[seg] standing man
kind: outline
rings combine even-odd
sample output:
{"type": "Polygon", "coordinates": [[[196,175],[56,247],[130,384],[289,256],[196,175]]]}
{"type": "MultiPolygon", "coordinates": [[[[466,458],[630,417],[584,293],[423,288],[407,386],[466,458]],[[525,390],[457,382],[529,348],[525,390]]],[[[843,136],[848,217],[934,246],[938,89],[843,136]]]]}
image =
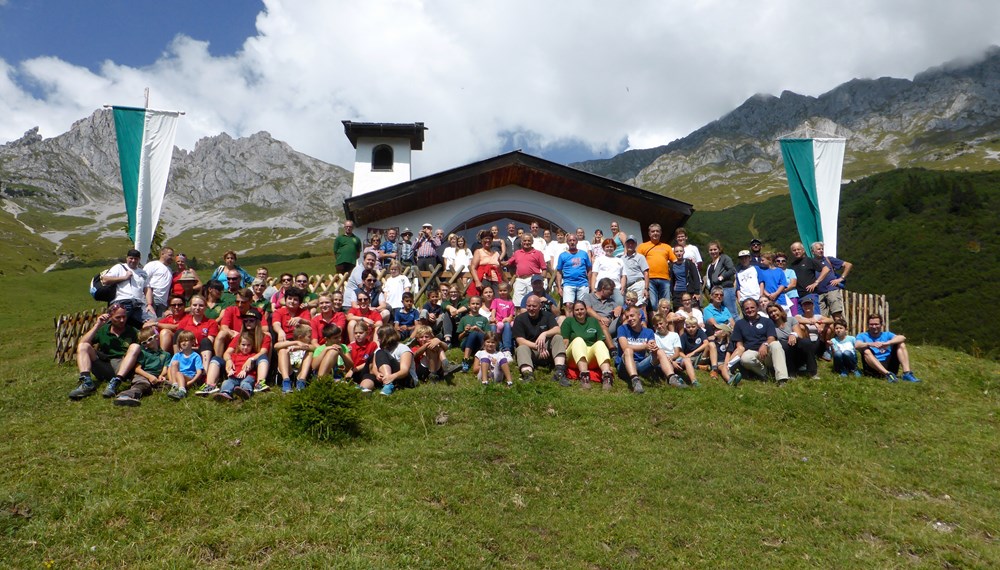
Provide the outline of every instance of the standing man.
{"type": "MultiPolygon", "coordinates": [[[[507,234],[504,238],[505,242],[505,254],[502,261],[509,261],[515,252],[520,249],[521,243],[517,232],[517,228],[515,222],[509,222],[507,225],[507,234]]],[[[505,265],[505,270],[510,271],[509,267],[505,265]]]]}
{"type": "Polygon", "coordinates": [[[626,238],[625,245],[625,252],[622,257],[624,274],[626,282],[626,290],[621,292],[623,296],[628,291],[634,291],[637,295],[637,305],[643,305],[648,298],[649,286],[649,266],[645,256],[637,253],[637,241],[635,237],[630,235],[626,238]]]}
{"type": "Polygon", "coordinates": [[[398,260],[397,232],[396,228],[391,228],[386,231],[386,235],[384,241],[379,245],[378,257],[382,267],[387,269],[392,261],[398,260]]]}
{"type": "Polygon", "coordinates": [[[806,256],[805,246],[800,242],[794,242],[790,247],[793,258],[788,267],[794,271],[796,278],[796,287],[800,305],[807,297],[812,299],[815,307],[820,307],[820,298],[816,293],[816,289],[820,282],[824,280],[831,269],[815,258],[806,256]]]}
{"type": "Polygon", "coordinates": [[[341,274],[351,272],[354,268],[360,256],[363,246],[361,240],[353,233],[354,225],[353,221],[348,220],[343,223],[343,234],[339,236],[335,239],[333,248],[335,257],[336,271],[341,274]]]}
{"type": "Polygon", "coordinates": [[[161,317],[168,306],[168,298],[171,291],[173,274],[170,266],[173,262],[174,250],[169,247],[161,247],[158,260],[149,261],[143,268],[149,278],[149,286],[152,291],[153,305],[156,317],[161,317]]]}
{"type": "MultiPolygon", "coordinates": [[[[512,325],[512,333],[514,337],[516,348],[515,352],[522,380],[528,383],[534,379],[534,368],[537,363],[552,362],[554,367],[553,379],[563,386],[570,386],[569,382],[565,375],[565,343],[560,334],[560,328],[554,315],[548,311],[542,311],[540,299],[534,295],[530,295],[525,299],[526,311],[516,316],[512,325]]],[[[531,236],[526,234],[521,242],[531,244],[531,236]]]]}
{"type": "Polygon", "coordinates": [[[413,233],[409,228],[405,228],[401,234],[401,240],[397,245],[397,254],[400,262],[404,268],[414,265],[414,253],[412,239],[413,233]]]}
{"type": "Polygon", "coordinates": [[[544,273],[546,266],[543,253],[533,248],[533,238],[528,234],[524,234],[521,239],[522,248],[516,251],[505,264],[511,267],[515,276],[512,299],[515,305],[519,305],[530,290],[532,278],[536,275],[540,276],[544,273]]]}
{"type": "Polygon", "coordinates": [[[692,244],[688,243],[688,238],[686,230],[684,227],[680,227],[675,230],[675,238],[676,244],[684,249],[684,259],[690,259],[696,266],[699,273],[701,272],[703,260],[698,247],[692,244]]]}
{"type": "Polygon", "coordinates": [[[532,221],[529,227],[530,229],[530,233],[533,239],[533,245],[534,249],[544,252],[547,241],[540,235],[540,229],[539,225],[537,221],[532,221]]]}
{"type": "Polygon", "coordinates": [[[437,249],[441,244],[441,240],[437,238],[433,235],[433,226],[429,223],[425,223],[422,227],[419,235],[414,245],[416,254],[416,265],[420,271],[431,271],[433,267],[437,264],[437,249]]]}
{"type": "Polygon", "coordinates": [[[142,327],[143,322],[155,316],[152,292],[149,287],[147,274],[139,265],[141,254],[137,249],[131,249],[127,252],[125,264],[117,264],[102,275],[100,279],[103,285],[116,284],[116,294],[112,304],[117,304],[124,308],[127,313],[128,325],[137,329],[142,327]]]}
{"type": "Polygon", "coordinates": [[[671,245],[661,241],[662,229],[658,223],[649,224],[648,231],[649,240],[638,246],[637,252],[645,256],[649,269],[649,289],[647,293],[650,305],[655,312],[661,298],[670,298],[670,282],[669,269],[670,263],[677,260],[671,245]]]}
{"type": "Polygon", "coordinates": [[[822,279],[818,279],[819,283],[816,290],[820,297],[822,314],[835,319],[842,317],[844,309],[842,290],[844,287],[844,283],[853,266],[852,263],[833,257],[824,256],[824,242],[817,241],[812,244],[811,248],[814,258],[829,270],[822,279]]]}
{"type": "Polygon", "coordinates": [[[589,292],[590,273],[592,268],[589,253],[577,249],[577,239],[575,235],[569,235],[567,239],[568,250],[560,254],[556,267],[556,274],[557,286],[561,286],[561,296],[566,316],[572,316],[572,304],[577,300],[582,300],[589,292]]]}
{"type": "Polygon", "coordinates": [[[781,344],[776,340],[776,331],[773,321],[760,315],[758,311],[759,305],[757,299],[747,298],[742,303],[744,318],[736,321],[731,339],[737,344],[732,356],[739,356],[743,369],[763,378],[767,378],[769,367],[773,368],[775,378],[780,385],[788,380],[788,374],[784,351],[781,344]]]}
{"type": "Polygon", "coordinates": [[[761,263],[762,243],[760,239],[754,238],[749,242],[750,250],[749,249],[751,266],[760,267],[761,263]]]}
{"type": "Polygon", "coordinates": [[[757,301],[764,296],[764,293],[758,269],[759,268],[751,263],[751,252],[748,250],[741,250],[738,255],[740,265],[737,269],[736,280],[737,285],[736,294],[738,302],[741,308],[746,299],[753,299],[757,301]]]}
{"type": "Polygon", "coordinates": [[[868,318],[868,330],[857,335],[855,346],[862,353],[864,373],[871,376],[879,375],[887,379],[891,383],[895,383],[901,366],[903,371],[901,378],[905,381],[915,383],[920,381],[912,373],[904,336],[884,330],[882,316],[878,314],[871,314],[868,318]]]}

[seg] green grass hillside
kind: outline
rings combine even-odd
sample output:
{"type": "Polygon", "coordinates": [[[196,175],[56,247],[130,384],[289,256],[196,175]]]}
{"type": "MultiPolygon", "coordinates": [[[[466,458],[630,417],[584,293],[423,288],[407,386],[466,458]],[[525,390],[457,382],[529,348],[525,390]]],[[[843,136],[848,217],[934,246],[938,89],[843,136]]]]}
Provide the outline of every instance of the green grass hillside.
{"type": "MultiPolygon", "coordinates": [[[[838,256],[855,264],[847,288],[861,292],[885,294],[889,300],[893,330],[915,341],[946,346],[995,359],[1000,358],[1000,339],[991,328],[999,313],[985,288],[1000,281],[1000,226],[997,222],[1000,209],[1000,172],[965,173],[907,169],[883,173],[847,184],[842,189],[838,256]]],[[[787,251],[790,243],[798,239],[788,195],[758,203],[743,205],[717,212],[696,212],[688,226],[696,235],[696,243],[703,246],[708,239],[719,239],[732,258],[754,235],[765,242],[765,248],[787,251]]]]}
{"type": "MultiPolygon", "coordinates": [[[[158,392],[134,409],[118,408],[97,396],[75,403],[65,397],[75,383],[75,367],[52,364],[52,315],[91,306],[82,287],[92,270],[78,269],[37,276],[8,277],[9,293],[0,298],[0,430],[0,568],[322,567],[371,568],[659,568],[687,566],[705,568],[879,568],[900,566],[986,568],[1000,566],[999,418],[1000,365],[934,346],[910,348],[921,384],[890,385],[874,379],[844,380],[824,370],[821,381],[794,381],[785,386],[748,382],[733,390],[702,377],[703,388],[683,391],[651,387],[645,395],[559,388],[550,382],[485,390],[464,374],[455,386],[433,385],[363,401],[361,412],[368,436],[341,447],[293,436],[284,421],[284,398],[267,393],[242,405],[221,405],[194,397],[174,403],[158,392]]],[[[270,264],[272,270],[321,270],[330,257],[270,264]]]]}

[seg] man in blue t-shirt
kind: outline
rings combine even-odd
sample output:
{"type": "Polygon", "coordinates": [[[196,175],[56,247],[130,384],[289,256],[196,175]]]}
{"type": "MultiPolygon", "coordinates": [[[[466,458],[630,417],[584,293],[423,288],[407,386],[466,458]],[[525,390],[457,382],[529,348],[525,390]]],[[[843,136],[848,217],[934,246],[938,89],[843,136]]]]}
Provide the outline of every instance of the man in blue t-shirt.
{"type": "Polygon", "coordinates": [[[572,311],[572,304],[577,300],[582,300],[589,292],[590,273],[592,266],[588,252],[577,249],[578,239],[576,235],[568,234],[566,240],[568,250],[560,254],[556,265],[557,277],[557,284],[561,284],[562,300],[568,316],[572,311]]]}
{"type": "Polygon", "coordinates": [[[813,256],[820,264],[829,269],[818,282],[815,292],[820,297],[820,306],[822,314],[836,319],[842,317],[844,309],[842,291],[845,281],[853,266],[851,263],[834,257],[825,256],[824,243],[817,241],[810,246],[813,256]]]}
{"type": "Polygon", "coordinates": [[[616,360],[619,376],[623,378],[628,378],[633,392],[640,395],[644,391],[640,377],[650,378],[661,367],[659,350],[655,341],[654,332],[650,329],[643,327],[639,308],[632,304],[623,315],[624,323],[618,327],[617,338],[619,349],[619,355],[616,360]]]}
{"type": "Polygon", "coordinates": [[[774,376],[779,384],[787,381],[788,373],[783,348],[776,338],[776,331],[773,321],[760,315],[758,301],[748,297],[741,302],[744,318],[737,321],[731,337],[737,346],[732,356],[739,356],[741,365],[745,370],[767,379],[769,367],[774,369],[774,376]]]}
{"type": "Polygon", "coordinates": [[[920,382],[912,373],[904,336],[883,330],[883,320],[881,315],[873,314],[868,317],[868,330],[857,335],[855,346],[861,353],[863,358],[863,366],[865,374],[872,376],[878,375],[883,377],[890,382],[896,382],[899,369],[903,370],[901,377],[906,382],[920,382]]]}

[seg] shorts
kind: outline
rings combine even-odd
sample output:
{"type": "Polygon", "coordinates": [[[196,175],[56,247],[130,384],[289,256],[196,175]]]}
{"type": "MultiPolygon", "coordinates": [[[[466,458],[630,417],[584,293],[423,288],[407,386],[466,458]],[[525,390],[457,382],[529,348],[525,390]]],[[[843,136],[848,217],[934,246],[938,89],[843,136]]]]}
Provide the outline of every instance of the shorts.
{"type": "MultiPolygon", "coordinates": [[[[882,366],[891,373],[895,374],[899,374],[900,365],[895,347],[894,346],[886,360],[881,362],[882,366]]],[[[861,360],[863,369],[863,373],[867,376],[881,378],[882,374],[870,366],[864,357],[864,353],[869,351],[867,349],[859,351],[861,354],[861,360]]]]}
{"type": "Polygon", "coordinates": [[[585,285],[579,286],[566,286],[564,285],[562,289],[561,298],[563,304],[570,304],[578,300],[582,300],[589,292],[589,286],[585,285]]]}
{"type": "Polygon", "coordinates": [[[823,316],[831,316],[835,313],[844,313],[844,308],[843,295],[841,289],[836,289],[820,295],[820,304],[823,316]]]}

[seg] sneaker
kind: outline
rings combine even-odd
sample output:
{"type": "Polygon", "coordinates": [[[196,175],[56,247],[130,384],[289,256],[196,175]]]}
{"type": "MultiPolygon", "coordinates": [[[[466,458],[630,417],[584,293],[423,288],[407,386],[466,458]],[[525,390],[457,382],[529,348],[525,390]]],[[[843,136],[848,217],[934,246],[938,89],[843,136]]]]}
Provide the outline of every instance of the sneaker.
{"type": "Polygon", "coordinates": [[[890,372],[886,376],[886,381],[890,383],[894,383],[898,382],[898,379],[896,375],[890,372]]]}
{"type": "Polygon", "coordinates": [[[221,402],[228,402],[233,400],[233,396],[228,393],[219,391],[219,392],[214,393],[212,397],[214,401],[221,402]]]}
{"type": "Polygon", "coordinates": [[[179,401],[187,396],[187,391],[179,389],[180,388],[175,388],[170,391],[167,396],[175,400],[179,401]]]}
{"type": "Polygon", "coordinates": [[[305,389],[307,385],[306,381],[301,379],[297,379],[299,380],[296,380],[296,391],[300,391],[305,389]]]}
{"type": "Polygon", "coordinates": [[[201,389],[196,392],[195,395],[200,396],[208,396],[219,392],[220,388],[217,386],[211,386],[206,384],[201,387],[201,389]]]}
{"type": "Polygon", "coordinates": [[[903,373],[901,377],[903,381],[914,383],[920,382],[920,380],[913,375],[912,371],[908,371],[903,373]]]}
{"type": "Polygon", "coordinates": [[[122,380],[118,376],[114,376],[108,383],[107,388],[102,392],[102,397],[107,398],[114,398],[117,394],[117,390],[122,380]]]}
{"type": "Polygon", "coordinates": [[[391,395],[394,391],[394,385],[392,384],[385,384],[380,391],[381,395],[387,396],[391,395]]]}
{"type": "Polygon", "coordinates": [[[520,371],[521,379],[524,382],[534,382],[534,373],[533,369],[528,371],[520,371]]]}
{"type": "Polygon", "coordinates": [[[720,376],[717,370],[711,370],[710,373],[710,378],[714,380],[718,380],[720,376]]]}
{"type": "Polygon", "coordinates": [[[848,377],[848,373],[846,371],[844,372],[840,372],[839,376],[840,375],[842,377],[848,377]]]}
{"type": "Polygon", "coordinates": [[[825,350],[820,357],[820,358],[825,361],[832,361],[832,355],[830,350],[825,350]]]}
{"type": "Polygon", "coordinates": [[[264,381],[260,381],[255,384],[254,388],[254,392],[257,393],[269,391],[269,386],[264,381]]]}
{"type": "Polygon", "coordinates": [[[81,379],[77,387],[69,393],[68,397],[72,400],[80,400],[91,395],[96,392],[96,387],[92,380],[81,379]]]}
{"type": "Polygon", "coordinates": [[[241,400],[246,401],[251,397],[251,393],[239,386],[236,386],[233,391],[233,395],[241,400]]]}
{"type": "Polygon", "coordinates": [[[471,361],[467,359],[464,359],[462,363],[461,368],[463,373],[468,373],[471,367],[471,361]]]}
{"type": "Polygon", "coordinates": [[[862,375],[861,371],[859,370],[855,370],[854,369],[853,374],[855,377],[861,377],[862,375]]]}
{"type": "Polygon", "coordinates": [[[290,379],[284,379],[286,380],[282,380],[282,393],[284,394],[288,394],[292,392],[292,384],[290,379]]]}
{"type": "Polygon", "coordinates": [[[632,385],[632,389],[635,394],[644,394],[644,389],[641,380],[638,376],[634,376],[631,380],[632,385]]]}
{"type": "Polygon", "coordinates": [[[140,406],[140,400],[136,398],[127,395],[117,396],[113,402],[117,406],[136,407],[140,406]]]}
{"type": "Polygon", "coordinates": [[[553,380],[559,383],[559,385],[563,387],[567,387],[571,386],[571,382],[569,380],[566,376],[564,372],[556,370],[553,374],[553,380]]]}
{"type": "Polygon", "coordinates": [[[436,383],[441,381],[441,379],[440,375],[435,372],[433,372],[428,375],[428,381],[432,383],[436,383]]]}
{"type": "Polygon", "coordinates": [[[371,389],[367,388],[361,388],[361,393],[364,394],[369,394],[373,391],[371,389]]]}
{"type": "Polygon", "coordinates": [[[742,379],[741,371],[738,370],[732,374],[728,383],[729,386],[734,387],[738,386],[738,385],[742,379]]]}
{"type": "Polygon", "coordinates": [[[606,391],[611,390],[613,381],[613,374],[610,372],[604,372],[602,375],[602,388],[606,391]]]}
{"type": "Polygon", "coordinates": [[[460,364],[453,364],[455,365],[450,365],[445,368],[443,376],[445,377],[450,376],[464,367],[460,364]]]}
{"type": "Polygon", "coordinates": [[[587,377],[585,377],[581,376],[580,381],[580,387],[583,389],[589,389],[591,388],[590,384],[591,384],[590,374],[588,372],[587,377]]]}
{"type": "Polygon", "coordinates": [[[680,377],[676,374],[672,374],[668,379],[667,383],[670,386],[678,388],[683,388],[687,387],[687,386],[680,377]]]}
{"type": "Polygon", "coordinates": [[[691,387],[696,388],[700,387],[700,383],[696,380],[695,380],[691,382],[691,387]]]}

